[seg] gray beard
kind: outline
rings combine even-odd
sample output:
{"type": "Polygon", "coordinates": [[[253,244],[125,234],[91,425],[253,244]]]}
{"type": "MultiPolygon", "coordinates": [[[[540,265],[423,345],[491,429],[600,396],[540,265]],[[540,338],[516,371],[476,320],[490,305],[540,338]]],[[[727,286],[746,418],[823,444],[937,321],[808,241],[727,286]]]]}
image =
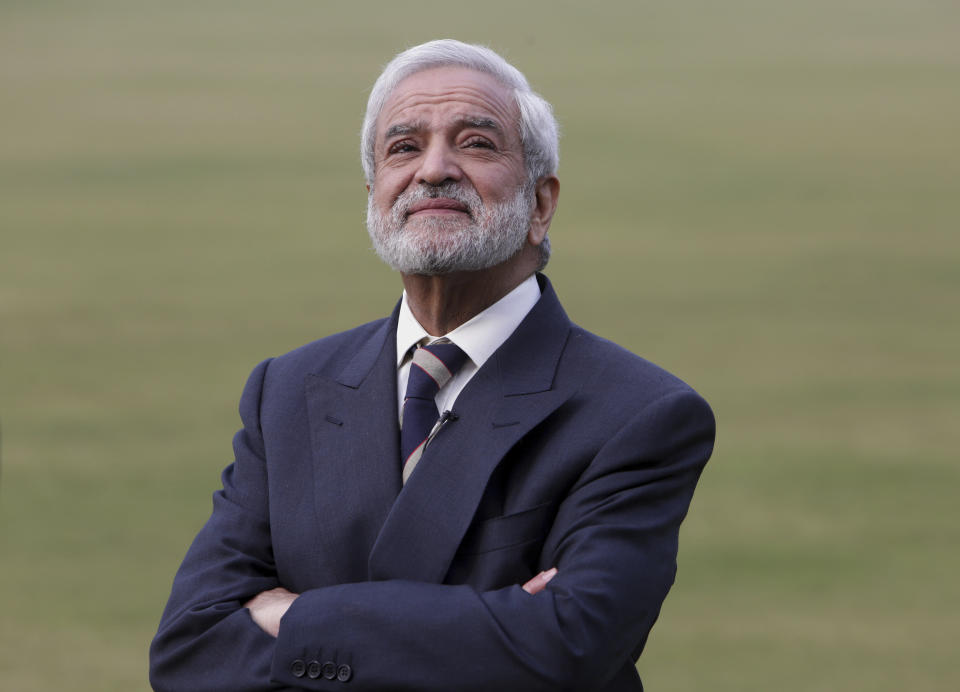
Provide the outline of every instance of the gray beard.
{"type": "Polygon", "coordinates": [[[472,186],[453,183],[437,186],[420,186],[399,196],[388,214],[382,214],[374,207],[372,191],[368,197],[367,226],[374,250],[383,261],[395,270],[405,274],[438,275],[459,271],[474,271],[488,268],[509,260],[524,247],[529,229],[534,200],[531,186],[524,184],[510,200],[486,207],[472,186]],[[408,222],[407,213],[410,206],[423,199],[445,197],[459,201],[469,209],[470,221],[465,223],[462,218],[424,217],[408,222]]]}

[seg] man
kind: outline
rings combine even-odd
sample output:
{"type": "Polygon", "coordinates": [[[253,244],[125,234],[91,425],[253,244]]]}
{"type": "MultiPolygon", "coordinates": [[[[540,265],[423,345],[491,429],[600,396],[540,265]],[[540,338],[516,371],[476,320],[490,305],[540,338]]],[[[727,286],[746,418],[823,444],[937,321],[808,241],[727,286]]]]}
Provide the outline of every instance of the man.
{"type": "Polygon", "coordinates": [[[557,203],[557,128],[549,105],[531,91],[523,75],[488,49],[444,39],[417,46],[394,58],[371,92],[362,137],[363,164],[368,184],[368,227],[376,252],[402,275],[405,293],[391,317],[320,340],[256,367],[239,404],[244,427],[234,439],[235,462],[225,470],[210,519],[195,539],[178,573],[151,652],[151,681],[157,691],[304,689],[407,690],[642,690],[634,665],[674,577],[678,530],[713,444],[714,424],[710,409],[691,388],[664,371],[570,323],[541,270],[549,257],[547,234],[557,203]]]}

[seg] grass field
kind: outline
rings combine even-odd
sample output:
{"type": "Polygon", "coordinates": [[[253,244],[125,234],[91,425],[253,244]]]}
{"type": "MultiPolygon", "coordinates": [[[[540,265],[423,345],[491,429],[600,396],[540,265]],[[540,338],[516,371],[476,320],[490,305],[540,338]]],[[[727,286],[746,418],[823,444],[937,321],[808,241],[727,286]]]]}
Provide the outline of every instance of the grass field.
{"type": "Polygon", "coordinates": [[[563,128],[560,208],[551,233],[555,254],[548,271],[572,319],[673,370],[704,393],[719,417],[718,444],[682,533],[679,577],[639,666],[650,691],[960,690],[960,509],[960,319],[960,5],[935,1],[517,3],[496,1],[460,7],[427,3],[26,1],[0,3],[0,522],[0,690],[11,691],[125,692],[146,690],[146,652],[178,562],[209,510],[219,471],[228,462],[240,388],[255,362],[387,312],[399,295],[398,279],[376,261],[365,237],[357,136],[367,91],[383,62],[407,45],[443,35],[489,43],[516,63],[554,104],[563,128]]]}

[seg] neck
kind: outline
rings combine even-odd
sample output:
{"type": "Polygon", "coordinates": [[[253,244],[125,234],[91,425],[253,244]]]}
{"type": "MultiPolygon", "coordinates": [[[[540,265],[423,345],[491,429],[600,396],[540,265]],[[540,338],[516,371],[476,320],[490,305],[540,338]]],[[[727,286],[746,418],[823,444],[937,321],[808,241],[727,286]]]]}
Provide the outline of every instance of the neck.
{"type": "Polygon", "coordinates": [[[534,272],[527,262],[508,262],[483,270],[431,276],[408,274],[403,274],[402,279],[407,295],[407,301],[413,315],[431,336],[443,336],[469,320],[505,296],[534,272]]]}

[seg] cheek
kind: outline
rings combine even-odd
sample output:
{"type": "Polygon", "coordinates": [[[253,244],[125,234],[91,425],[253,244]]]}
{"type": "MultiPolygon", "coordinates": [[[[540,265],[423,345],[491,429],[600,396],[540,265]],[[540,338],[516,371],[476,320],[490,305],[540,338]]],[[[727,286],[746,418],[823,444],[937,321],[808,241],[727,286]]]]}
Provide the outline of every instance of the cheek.
{"type": "Polygon", "coordinates": [[[473,175],[469,176],[475,188],[485,202],[502,202],[512,198],[518,188],[523,185],[523,171],[518,172],[514,167],[504,167],[494,170],[486,169],[482,171],[473,171],[473,175]]]}
{"type": "Polygon", "coordinates": [[[388,171],[382,171],[376,178],[373,187],[374,192],[373,197],[375,203],[382,211],[389,211],[396,199],[406,190],[405,179],[394,172],[388,171]]]}
{"type": "Polygon", "coordinates": [[[377,182],[373,187],[373,192],[371,198],[374,207],[383,214],[389,213],[398,194],[392,191],[389,187],[381,182],[377,182]]]}

